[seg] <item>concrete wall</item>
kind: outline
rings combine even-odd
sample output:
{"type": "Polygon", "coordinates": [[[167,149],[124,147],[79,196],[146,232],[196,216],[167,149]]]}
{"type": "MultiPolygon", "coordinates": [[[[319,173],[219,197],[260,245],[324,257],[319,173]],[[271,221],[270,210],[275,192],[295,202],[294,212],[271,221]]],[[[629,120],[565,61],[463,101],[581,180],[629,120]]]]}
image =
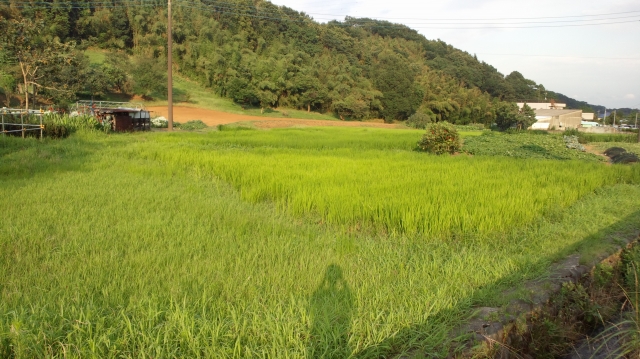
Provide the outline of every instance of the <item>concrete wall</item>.
{"type": "Polygon", "coordinates": [[[579,112],[575,112],[558,116],[558,125],[555,127],[558,129],[576,129],[581,127],[582,121],[582,114],[580,110],[579,112]]]}
{"type": "Polygon", "coordinates": [[[586,121],[592,121],[594,120],[595,114],[593,113],[582,113],[582,119],[586,121]]]}
{"type": "Polygon", "coordinates": [[[619,133],[615,128],[611,127],[584,127],[577,129],[581,132],[588,133],[598,133],[602,134],[607,133],[619,133]]]}

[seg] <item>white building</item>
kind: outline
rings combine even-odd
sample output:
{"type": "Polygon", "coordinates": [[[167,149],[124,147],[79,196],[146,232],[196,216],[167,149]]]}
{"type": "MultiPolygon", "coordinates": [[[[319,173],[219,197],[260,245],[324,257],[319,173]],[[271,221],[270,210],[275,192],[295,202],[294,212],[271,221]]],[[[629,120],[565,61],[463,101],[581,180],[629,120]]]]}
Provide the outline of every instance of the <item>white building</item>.
{"type": "Polygon", "coordinates": [[[535,112],[537,122],[532,125],[531,129],[550,130],[558,130],[562,131],[568,129],[576,129],[582,126],[582,110],[568,110],[546,109],[537,109],[535,112]]]}
{"type": "MultiPolygon", "coordinates": [[[[563,110],[566,106],[566,104],[558,103],[529,103],[527,102],[526,104],[531,108],[534,110],[563,110]]],[[[519,109],[522,109],[525,103],[523,101],[522,103],[517,103],[519,109]]]]}

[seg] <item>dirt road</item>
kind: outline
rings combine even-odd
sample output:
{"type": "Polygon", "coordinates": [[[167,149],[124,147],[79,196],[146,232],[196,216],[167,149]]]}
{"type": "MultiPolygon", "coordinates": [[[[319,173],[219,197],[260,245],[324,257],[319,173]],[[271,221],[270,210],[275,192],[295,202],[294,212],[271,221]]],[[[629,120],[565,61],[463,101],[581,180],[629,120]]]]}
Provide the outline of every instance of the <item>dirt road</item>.
{"type": "MultiPolygon", "coordinates": [[[[198,108],[179,106],[174,106],[174,121],[183,123],[192,120],[201,120],[209,126],[216,126],[222,124],[226,124],[240,122],[252,122],[257,128],[276,128],[302,126],[330,126],[353,127],[400,128],[407,128],[403,125],[389,124],[374,122],[346,121],[315,120],[297,119],[285,119],[261,117],[256,116],[232,114],[213,110],[198,108]]],[[[148,107],[147,109],[152,112],[152,117],[159,116],[167,117],[168,111],[167,106],[159,106],[157,107],[148,107]]]]}

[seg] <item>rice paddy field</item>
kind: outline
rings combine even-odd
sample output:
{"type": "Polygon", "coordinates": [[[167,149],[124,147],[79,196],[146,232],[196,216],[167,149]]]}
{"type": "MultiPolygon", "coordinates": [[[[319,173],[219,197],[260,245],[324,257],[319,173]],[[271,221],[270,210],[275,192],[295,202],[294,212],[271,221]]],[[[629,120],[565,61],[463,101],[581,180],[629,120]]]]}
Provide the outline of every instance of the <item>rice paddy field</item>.
{"type": "MultiPolygon", "coordinates": [[[[435,156],[413,150],[423,131],[352,128],[319,128],[255,130],[225,128],[221,131],[122,134],[114,135],[81,131],[64,140],[0,138],[0,357],[119,358],[370,358],[393,357],[412,352],[428,357],[447,357],[454,329],[473,313],[473,307],[506,303],[502,291],[519,287],[525,280],[544,276],[551,262],[577,252],[588,258],[601,254],[637,232],[640,221],[640,166],[605,165],[599,156],[562,152],[563,157],[514,156],[486,149],[506,141],[499,136],[464,136],[477,155],[435,156]]],[[[520,150],[541,153],[540,135],[524,138],[520,150]]],[[[544,141],[563,143],[561,136],[544,137],[544,141]]]]}

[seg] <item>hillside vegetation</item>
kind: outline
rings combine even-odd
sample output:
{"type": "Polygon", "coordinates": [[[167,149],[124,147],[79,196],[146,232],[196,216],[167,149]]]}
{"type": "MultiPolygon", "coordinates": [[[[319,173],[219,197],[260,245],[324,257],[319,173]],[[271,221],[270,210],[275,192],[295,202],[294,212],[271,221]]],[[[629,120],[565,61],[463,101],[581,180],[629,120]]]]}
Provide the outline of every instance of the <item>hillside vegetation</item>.
{"type": "MultiPolygon", "coordinates": [[[[505,76],[490,65],[439,40],[429,40],[408,27],[383,21],[353,18],[321,24],[305,14],[264,1],[235,1],[227,2],[178,0],[174,2],[174,69],[179,73],[209,88],[217,95],[231,99],[239,104],[267,109],[271,107],[286,107],[333,114],[343,119],[383,118],[388,121],[404,120],[417,113],[433,121],[445,120],[459,124],[492,122],[502,101],[541,100],[545,95],[545,87],[514,72],[505,76]]],[[[110,92],[146,95],[166,93],[166,4],[160,1],[124,2],[71,1],[67,2],[40,2],[33,0],[11,0],[9,5],[0,6],[0,28],[5,44],[15,43],[28,30],[34,35],[22,42],[34,43],[34,49],[55,43],[72,44],[64,49],[77,55],[76,61],[67,61],[61,68],[73,67],[56,76],[52,73],[39,81],[49,81],[49,86],[35,86],[40,97],[49,101],[65,102],[77,96],[103,95],[110,92]],[[77,51],[89,47],[105,48],[109,52],[89,60],[77,51]],[[124,54],[135,55],[131,61],[124,54]]],[[[20,93],[21,75],[17,65],[15,46],[5,46],[2,58],[4,80],[0,85],[5,100],[24,97],[20,93]]]]}

